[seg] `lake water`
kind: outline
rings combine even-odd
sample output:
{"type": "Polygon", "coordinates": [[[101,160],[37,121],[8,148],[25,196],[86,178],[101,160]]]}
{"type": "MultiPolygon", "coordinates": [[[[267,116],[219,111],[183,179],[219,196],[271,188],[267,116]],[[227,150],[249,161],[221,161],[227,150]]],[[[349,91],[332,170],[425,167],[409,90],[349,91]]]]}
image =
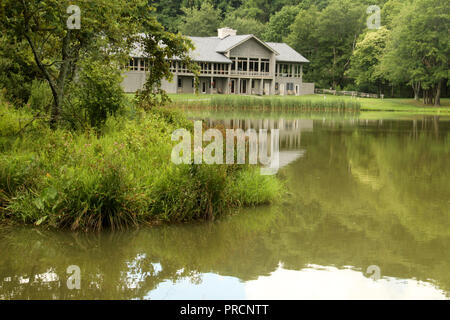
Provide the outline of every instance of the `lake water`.
{"type": "Polygon", "coordinates": [[[0,299],[302,299],[450,299],[450,119],[434,117],[394,115],[378,119],[371,114],[370,121],[358,116],[332,116],[220,111],[200,112],[191,111],[187,114],[193,119],[204,119],[210,125],[222,124],[231,128],[280,128],[281,168],[278,175],[287,185],[288,193],[282,202],[276,205],[245,209],[213,222],[153,227],[117,233],[87,234],[46,231],[35,228],[0,228],[0,299]],[[79,266],[81,276],[80,289],[69,289],[67,268],[73,265],[79,266]]]}

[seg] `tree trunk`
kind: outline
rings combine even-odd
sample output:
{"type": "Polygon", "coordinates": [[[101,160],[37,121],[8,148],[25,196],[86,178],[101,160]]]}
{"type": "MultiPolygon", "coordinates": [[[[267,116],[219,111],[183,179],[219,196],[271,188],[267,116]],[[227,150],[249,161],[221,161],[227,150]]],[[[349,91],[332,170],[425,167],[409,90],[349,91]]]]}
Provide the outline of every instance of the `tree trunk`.
{"type": "Polygon", "coordinates": [[[413,85],[412,86],[414,93],[414,98],[417,102],[419,100],[420,86],[421,88],[420,82],[415,82],[411,84],[413,85]]]}
{"type": "Polygon", "coordinates": [[[442,85],[442,80],[439,80],[436,91],[435,101],[434,105],[436,106],[440,106],[440,101],[442,85]]]}

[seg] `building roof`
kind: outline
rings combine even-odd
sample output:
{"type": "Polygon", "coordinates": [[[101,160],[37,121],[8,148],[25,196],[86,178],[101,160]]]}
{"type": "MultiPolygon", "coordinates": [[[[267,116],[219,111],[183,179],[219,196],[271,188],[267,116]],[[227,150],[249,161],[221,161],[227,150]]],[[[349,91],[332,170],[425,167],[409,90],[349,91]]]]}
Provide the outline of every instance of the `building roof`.
{"type": "MultiPolygon", "coordinates": [[[[231,60],[224,54],[240,44],[252,38],[259,42],[269,50],[275,53],[276,57],[276,61],[285,62],[308,63],[309,61],[288,45],[284,43],[265,42],[260,40],[253,35],[249,34],[250,35],[238,35],[228,36],[224,38],[214,37],[187,37],[192,41],[195,48],[190,55],[194,61],[204,62],[225,63],[231,63],[231,60]]],[[[137,46],[130,55],[137,57],[143,57],[143,51],[141,47],[137,46]]],[[[171,58],[177,60],[176,56],[171,58]]]]}
{"type": "Polygon", "coordinates": [[[276,61],[285,62],[299,62],[308,63],[310,62],[299,53],[285,43],[281,43],[267,42],[267,44],[280,54],[276,57],[276,61]]]}
{"type": "Polygon", "coordinates": [[[187,37],[192,41],[195,48],[191,54],[191,58],[196,61],[210,62],[225,63],[231,63],[231,60],[227,58],[227,57],[216,49],[220,47],[223,40],[217,37],[187,37]]]}
{"type": "Polygon", "coordinates": [[[223,53],[229,50],[237,45],[242,42],[249,39],[251,35],[237,35],[235,36],[228,36],[222,39],[215,37],[213,37],[220,41],[219,42],[215,49],[218,52],[223,53]]]}

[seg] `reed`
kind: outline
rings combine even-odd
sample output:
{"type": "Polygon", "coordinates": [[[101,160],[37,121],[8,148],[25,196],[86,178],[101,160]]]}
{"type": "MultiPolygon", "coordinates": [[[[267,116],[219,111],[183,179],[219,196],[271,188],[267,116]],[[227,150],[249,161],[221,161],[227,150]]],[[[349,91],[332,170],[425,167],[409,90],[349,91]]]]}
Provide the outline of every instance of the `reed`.
{"type": "Polygon", "coordinates": [[[209,107],[217,109],[232,109],[253,110],[276,111],[322,112],[359,112],[361,108],[361,104],[356,101],[334,100],[313,101],[311,100],[292,97],[281,97],[277,96],[267,97],[248,96],[228,95],[217,95],[207,99],[202,99],[180,100],[173,102],[173,105],[178,106],[196,106],[209,107]]]}

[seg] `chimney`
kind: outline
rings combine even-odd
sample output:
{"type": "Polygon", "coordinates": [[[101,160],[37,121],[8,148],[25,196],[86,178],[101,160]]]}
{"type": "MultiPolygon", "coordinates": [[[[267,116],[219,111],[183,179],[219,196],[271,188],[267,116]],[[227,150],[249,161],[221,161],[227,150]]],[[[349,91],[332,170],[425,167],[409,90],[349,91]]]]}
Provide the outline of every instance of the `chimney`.
{"type": "Polygon", "coordinates": [[[221,40],[222,39],[228,36],[236,36],[237,31],[231,28],[225,27],[217,30],[218,32],[218,36],[221,40]]]}

